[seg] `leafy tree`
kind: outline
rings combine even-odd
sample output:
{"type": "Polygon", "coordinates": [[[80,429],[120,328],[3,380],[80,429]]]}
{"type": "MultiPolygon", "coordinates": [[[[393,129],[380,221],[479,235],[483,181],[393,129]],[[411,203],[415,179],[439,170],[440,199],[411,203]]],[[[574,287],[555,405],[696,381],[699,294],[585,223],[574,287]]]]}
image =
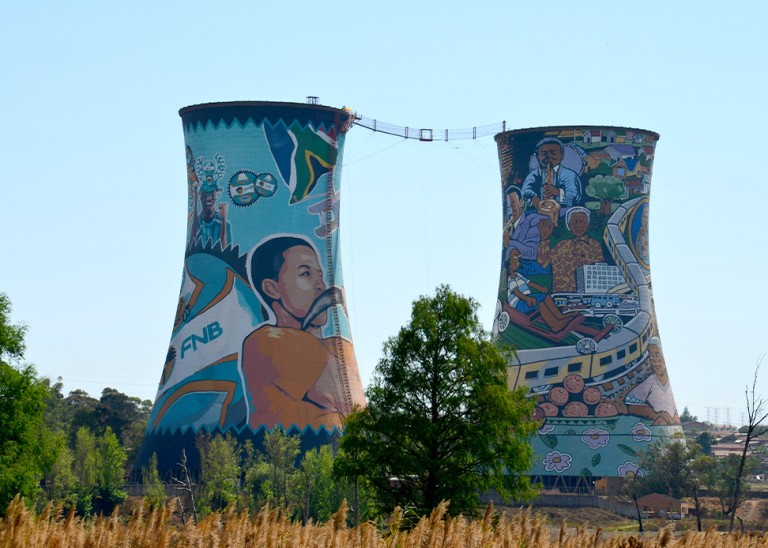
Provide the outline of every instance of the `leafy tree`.
{"type": "Polygon", "coordinates": [[[585,191],[588,196],[599,200],[601,213],[610,216],[613,202],[617,200],[629,197],[628,189],[624,183],[623,180],[610,175],[599,175],[590,178],[585,191]]]}
{"type": "Polygon", "coordinates": [[[639,494],[657,493],[664,494],[680,499],[686,497],[690,494],[690,485],[689,481],[690,471],[689,464],[699,455],[699,447],[693,444],[687,445],[683,439],[676,439],[670,443],[658,442],[651,445],[647,451],[643,453],[640,464],[643,471],[643,475],[639,487],[639,494]]]}
{"type": "Polygon", "coordinates": [[[745,460],[742,467],[740,455],[729,455],[725,457],[716,459],[717,466],[712,475],[709,487],[719,499],[723,516],[734,516],[739,507],[743,501],[749,486],[744,477],[752,472],[757,465],[756,459],[749,457],[745,460]],[[743,475],[741,481],[737,481],[740,468],[743,475]]]}
{"type": "Polygon", "coordinates": [[[91,397],[88,393],[80,389],[72,391],[64,400],[66,411],[67,421],[70,431],[70,442],[73,446],[76,442],[77,434],[81,428],[85,428],[94,434],[101,433],[103,430],[100,419],[99,405],[99,401],[91,397]]]}
{"type": "Polygon", "coordinates": [[[76,485],[74,498],[78,513],[85,516],[90,515],[93,509],[94,498],[96,489],[98,473],[98,463],[95,437],[88,428],[82,427],[77,430],[74,448],[73,471],[76,485]]]}
{"type": "Polygon", "coordinates": [[[96,436],[87,427],[82,427],[77,430],[74,453],[73,472],[76,484],[74,498],[78,513],[85,516],[94,512],[111,513],[115,506],[125,501],[128,495],[122,488],[125,482],[125,472],[126,454],[109,426],[102,436],[96,436]]]}
{"type": "Polygon", "coordinates": [[[152,404],[151,400],[142,400],[137,397],[131,397],[111,388],[105,388],[98,403],[97,410],[101,424],[106,427],[110,427],[114,433],[120,440],[131,462],[139,449],[151,410],[152,404]]]}
{"type": "Polygon", "coordinates": [[[683,411],[681,415],[680,416],[680,421],[684,423],[685,422],[697,421],[698,419],[695,415],[691,414],[687,406],[685,406],[683,411]]]}
{"type": "Polygon", "coordinates": [[[714,474],[717,474],[718,464],[717,459],[708,455],[697,455],[689,465],[690,473],[689,478],[689,482],[691,486],[691,494],[694,500],[697,522],[697,527],[698,531],[702,531],[702,525],[701,521],[702,515],[702,510],[700,497],[700,493],[702,489],[714,483],[714,474]]]}
{"type": "Polygon", "coordinates": [[[696,444],[686,444],[683,438],[674,439],[671,443],[660,442],[651,445],[647,452],[643,453],[641,460],[641,466],[644,471],[643,476],[635,479],[634,494],[639,496],[650,493],[661,493],[680,499],[689,496],[693,498],[696,511],[698,531],[701,531],[701,509],[700,490],[713,482],[713,473],[718,465],[716,459],[701,454],[701,447],[696,444]]]}
{"type": "Polygon", "coordinates": [[[47,383],[38,378],[34,366],[21,363],[25,349],[24,338],[26,327],[22,325],[15,325],[10,322],[11,303],[5,294],[0,293],[0,514],[4,513],[9,503],[17,493],[32,500],[38,491],[38,484],[56,459],[56,443],[43,428],[43,415],[48,392],[47,383]]]}
{"type": "Polygon", "coordinates": [[[365,478],[375,490],[379,505],[384,508],[412,506],[421,514],[427,513],[443,500],[451,500],[450,510],[453,514],[474,512],[479,502],[479,493],[495,488],[504,498],[528,499],[533,493],[527,474],[533,457],[529,439],[537,427],[532,420],[533,402],[527,398],[524,389],[511,392],[507,385],[506,360],[480,326],[477,316],[477,302],[454,293],[448,286],[440,286],[433,297],[422,297],[414,303],[410,322],[384,344],[384,356],[377,365],[374,381],[367,391],[368,406],[347,417],[341,451],[336,460],[337,474],[351,479],[365,478]]]}
{"type": "Polygon", "coordinates": [[[15,325],[10,322],[10,316],[12,309],[10,300],[4,293],[0,293],[0,361],[7,364],[6,360],[17,359],[21,359],[25,351],[25,345],[24,338],[26,331],[26,326],[17,324],[15,325]]]}
{"type": "Polygon", "coordinates": [[[62,393],[63,384],[60,376],[54,384],[47,378],[42,379],[48,388],[48,392],[44,401],[45,405],[43,420],[45,428],[52,432],[68,434],[70,428],[66,402],[62,393]]]}
{"type": "Polygon", "coordinates": [[[200,435],[197,439],[197,446],[200,453],[201,473],[200,481],[202,486],[202,492],[199,500],[201,512],[208,512],[223,509],[237,501],[240,475],[240,450],[236,439],[229,432],[226,436],[216,435],[212,436],[200,435]]]}
{"type": "Polygon", "coordinates": [[[299,453],[300,440],[298,436],[287,436],[281,428],[277,428],[270,433],[265,433],[264,443],[265,460],[270,469],[271,482],[274,498],[271,502],[276,506],[288,507],[288,482],[296,471],[296,459],[299,453]]]}
{"type": "Polygon", "coordinates": [[[129,396],[111,388],[104,388],[100,399],[93,398],[85,391],[81,389],[72,390],[66,398],[61,397],[61,383],[59,382],[51,386],[51,393],[46,402],[50,407],[50,412],[47,413],[46,422],[51,429],[62,429],[68,432],[70,444],[74,445],[76,434],[80,427],[86,427],[97,436],[103,435],[109,426],[126,451],[129,463],[133,461],[141,443],[151,409],[151,401],[129,396]]]}
{"type": "Polygon", "coordinates": [[[710,432],[700,432],[695,439],[696,443],[700,446],[701,450],[704,455],[712,455],[712,445],[716,445],[717,441],[710,432]]]}
{"type": "Polygon", "coordinates": [[[102,436],[97,439],[96,447],[97,453],[97,482],[95,510],[106,514],[111,513],[115,505],[124,502],[128,495],[122,488],[125,482],[125,467],[127,456],[117,437],[108,426],[102,436]]]}
{"type": "Polygon", "coordinates": [[[156,453],[153,453],[148,462],[142,469],[142,481],[145,487],[144,501],[147,506],[157,509],[163,507],[166,500],[166,494],[165,487],[160,478],[157,466],[158,462],[156,453]]]}
{"type": "Polygon", "coordinates": [[[376,492],[373,487],[360,473],[358,461],[362,454],[360,445],[353,444],[345,448],[339,447],[333,466],[333,473],[336,481],[345,483],[348,494],[347,499],[351,501],[350,514],[352,526],[358,526],[362,520],[374,518],[381,514],[376,504],[376,492]]]}
{"type": "Polygon", "coordinates": [[[243,445],[243,462],[241,472],[243,479],[242,494],[244,506],[248,508],[251,512],[255,512],[273,499],[273,492],[270,479],[271,473],[271,468],[264,460],[262,453],[256,451],[251,440],[246,440],[243,445]]]}
{"type": "Polygon", "coordinates": [[[317,449],[311,449],[305,453],[298,467],[298,472],[294,477],[296,487],[293,491],[300,505],[303,525],[307,523],[311,517],[316,521],[327,521],[338,508],[343,497],[343,490],[333,482],[333,453],[329,445],[324,445],[317,449]]]}
{"type": "Polygon", "coordinates": [[[73,455],[66,443],[66,439],[63,433],[60,433],[53,438],[57,443],[56,457],[52,464],[50,470],[44,475],[44,482],[46,490],[46,499],[56,503],[63,502],[67,508],[76,504],[75,489],[76,481],[73,472],[73,455]]]}

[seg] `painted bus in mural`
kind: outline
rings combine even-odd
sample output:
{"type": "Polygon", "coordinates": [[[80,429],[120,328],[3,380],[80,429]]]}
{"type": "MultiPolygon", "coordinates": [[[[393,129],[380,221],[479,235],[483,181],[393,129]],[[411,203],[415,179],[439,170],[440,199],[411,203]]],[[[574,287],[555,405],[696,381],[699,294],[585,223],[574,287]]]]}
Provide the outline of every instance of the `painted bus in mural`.
{"type": "Polygon", "coordinates": [[[652,442],[681,430],[654,313],[648,247],[648,209],[653,160],[658,134],[630,128],[552,127],[503,132],[496,136],[500,158],[503,206],[503,246],[493,336],[499,347],[516,349],[514,361],[509,364],[509,387],[529,386],[537,403],[536,416],[541,425],[534,442],[536,461],[533,473],[547,485],[586,491],[595,477],[622,476],[638,472],[638,454],[652,442]]]}

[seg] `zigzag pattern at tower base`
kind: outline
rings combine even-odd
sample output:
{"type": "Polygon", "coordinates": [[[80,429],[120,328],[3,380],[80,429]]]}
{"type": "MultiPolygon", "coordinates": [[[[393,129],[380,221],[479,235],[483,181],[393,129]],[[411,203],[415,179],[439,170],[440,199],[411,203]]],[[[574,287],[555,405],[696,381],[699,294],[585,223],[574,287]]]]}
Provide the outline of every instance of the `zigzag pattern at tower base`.
{"type": "MultiPolygon", "coordinates": [[[[157,456],[159,463],[172,463],[161,468],[161,480],[169,482],[171,478],[182,478],[180,464],[182,456],[182,450],[187,457],[186,465],[193,481],[198,481],[201,467],[200,456],[197,445],[200,434],[189,429],[184,431],[179,430],[175,432],[151,433],[146,435],[136,462],[147,463],[154,452],[157,456]]],[[[290,436],[298,436],[300,440],[300,454],[327,444],[336,445],[341,433],[338,429],[329,430],[322,428],[317,431],[310,428],[300,429],[294,426],[285,432],[290,436]]],[[[267,429],[263,428],[256,432],[246,430],[238,433],[233,430],[228,432],[241,446],[247,441],[252,441],[255,450],[263,452],[263,443],[267,429]]],[[[130,471],[129,482],[134,483],[142,483],[142,467],[135,467],[130,471]]]]}

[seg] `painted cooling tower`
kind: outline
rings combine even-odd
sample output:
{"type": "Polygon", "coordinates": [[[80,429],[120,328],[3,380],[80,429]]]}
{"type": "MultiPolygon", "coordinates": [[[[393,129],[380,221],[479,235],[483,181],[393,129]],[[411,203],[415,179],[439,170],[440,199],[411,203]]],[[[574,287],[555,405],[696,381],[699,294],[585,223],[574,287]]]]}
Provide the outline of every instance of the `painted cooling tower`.
{"type": "Polygon", "coordinates": [[[345,135],[354,115],[344,110],[306,104],[255,102],[199,104],[181,109],[185,140],[188,195],[187,238],[182,283],[167,356],[136,469],[157,452],[160,470],[174,469],[184,447],[193,469],[197,467],[196,433],[230,432],[242,439],[252,438],[259,446],[263,433],[281,425],[289,433],[301,433],[303,449],[328,442],[340,434],[341,417],[364,400],[346,311],[338,246],[340,166],[345,135]]]}
{"type": "Polygon", "coordinates": [[[648,245],[649,191],[657,133],[624,127],[540,127],[496,134],[500,161],[503,203],[503,253],[493,334],[499,346],[518,350],[509,368],[509,387],[529,386],[535,395],[541,427],[534,441],[536,460],[533,473],[547,486],[585,492],[597,477],[624,476],[638,471],[638,454],[651,443],[681,430],[680,423],[665,365],[653,306],[648,245]]]}

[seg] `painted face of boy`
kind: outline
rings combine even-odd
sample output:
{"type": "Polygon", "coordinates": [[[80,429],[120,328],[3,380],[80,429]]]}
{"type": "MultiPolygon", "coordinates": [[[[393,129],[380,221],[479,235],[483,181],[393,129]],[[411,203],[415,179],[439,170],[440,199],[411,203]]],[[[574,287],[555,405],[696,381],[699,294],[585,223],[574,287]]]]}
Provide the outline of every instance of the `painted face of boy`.
{"type": "MultiPolygon", "coordinates": [[[[305,318],[310,308],[319,295],[327,288],[323,278],[323,273],[316,254],[314,250],[307,246],[294,246],[283,253],[284,262],[280,270],[278,280],[264,280],[263,284],[265,292],[282,305],[284,309],[297,319],[305,318]]],[[[324,325],[327,320],[327,315],[324,311],[311,323],[316,326],[324,325]]]]}
{"type": "Polygon", "coordinates": [[[520,266],[520,253],[518,249],[512,248],[509,254],[508,265],[510,274],[517,271],[520,266]]]}

